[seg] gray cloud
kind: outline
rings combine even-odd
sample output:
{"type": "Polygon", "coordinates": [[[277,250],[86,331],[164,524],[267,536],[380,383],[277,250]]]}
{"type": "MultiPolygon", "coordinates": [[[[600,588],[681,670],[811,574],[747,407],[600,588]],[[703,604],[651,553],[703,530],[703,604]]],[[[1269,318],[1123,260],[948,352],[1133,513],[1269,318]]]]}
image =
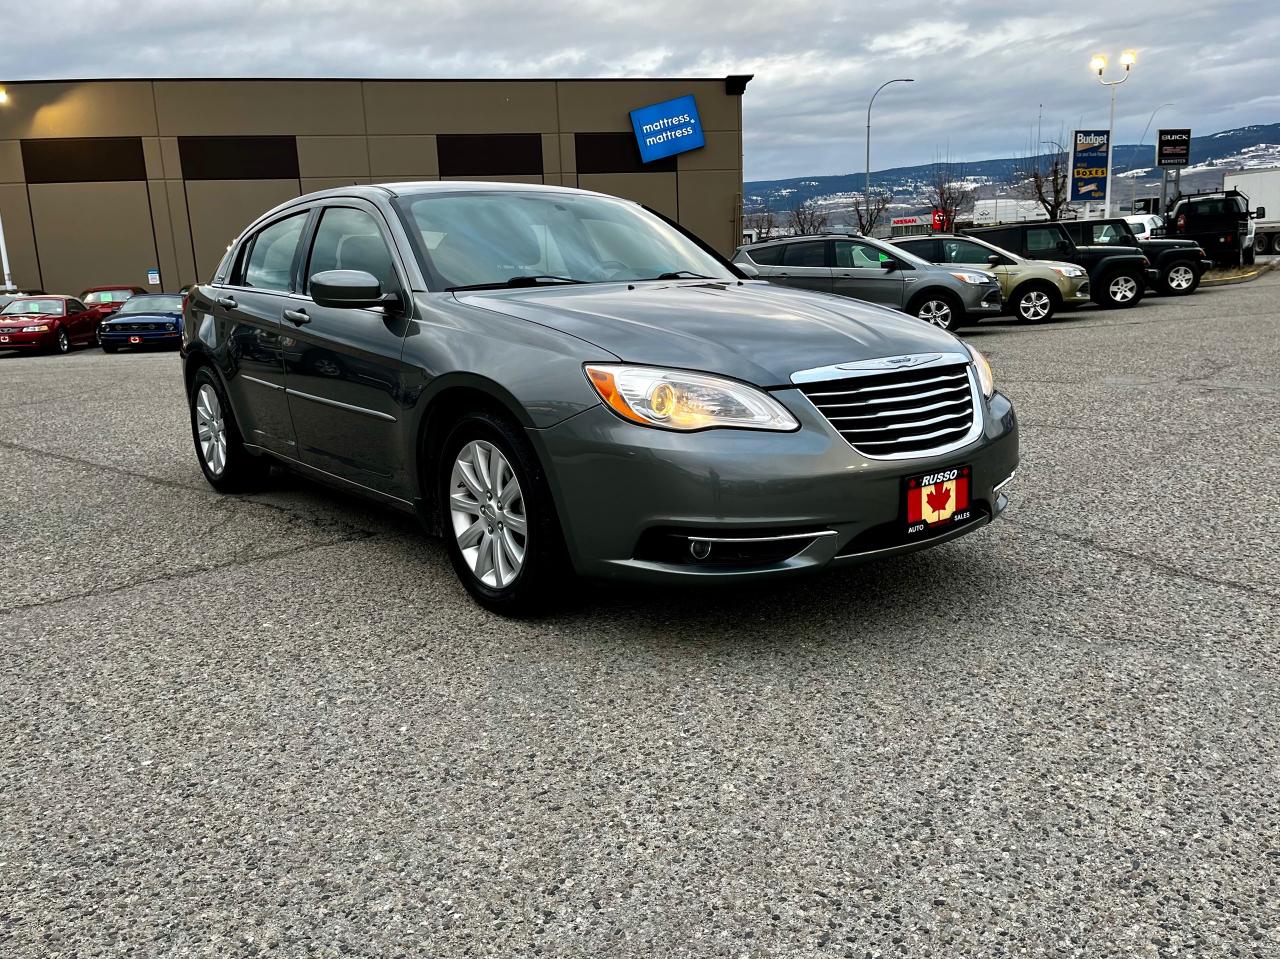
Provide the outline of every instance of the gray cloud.
{"type": "Polygon", "coordinates": [[[1109,99],[1084,65],[1095,51],[1139,50],[1139,65],[1118,96],[1117,137],[1135,143],[1155,106],[1173,101],[1158,123],[1190,126],[1199,133],[1280,119],[1280,8],[1271,0],[1131,0],[1125,4],[1029,5],[987,0],[895,0],[894,4],[739,0],[521,3],[510,0],[432,0],[414,5],[377,0],[30,0],[5,13],[4,60],[9,79],[121,76],[359,76],[378,77],[707,76],[754,72],[744,103],[746,174],[751,179],[861,170],[867,97],[883,79],[907,75],[917,82],[888,88],[877,101],[873,122],[873,167],[925,163],[944,153],[959,161],[1021,152],[1041,111],[1045,137],[1080,124],[1105,127],[1109,99]]]}

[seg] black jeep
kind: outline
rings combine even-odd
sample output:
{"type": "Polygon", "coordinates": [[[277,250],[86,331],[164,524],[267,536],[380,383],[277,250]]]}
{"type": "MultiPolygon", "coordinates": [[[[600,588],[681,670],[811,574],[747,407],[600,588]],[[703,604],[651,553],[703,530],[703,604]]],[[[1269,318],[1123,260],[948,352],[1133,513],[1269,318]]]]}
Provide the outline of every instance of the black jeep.
{"type": "Polygon", "coordinates": [[[1105,308],[1126,308],[1135,305],[1142,299],[1146,287],[1157,282],[1160,276],[1142,252],[1132,247],[1120,246],[1077,246],[1061,222],[1043,221],[1008,224],[970,229],[964,232],[980,237],[998,246],[1031,259],[1070,262],[1088,270],[1093,301],[1105,308]]]}
{"type": "Polygon", "coordinates": [[[1213,262],[1197,242],[1184,238],[1140,239],[1135,235],[1130,224],[1123,217],[1091,220],[1061,221],[1077,245],[1138,248],[1158,271],[1159,278],[1153,287],[1160,292],[1172,295],[1188,295],[1196,290],[1205,271],[1212,267],[1213,262]]]}

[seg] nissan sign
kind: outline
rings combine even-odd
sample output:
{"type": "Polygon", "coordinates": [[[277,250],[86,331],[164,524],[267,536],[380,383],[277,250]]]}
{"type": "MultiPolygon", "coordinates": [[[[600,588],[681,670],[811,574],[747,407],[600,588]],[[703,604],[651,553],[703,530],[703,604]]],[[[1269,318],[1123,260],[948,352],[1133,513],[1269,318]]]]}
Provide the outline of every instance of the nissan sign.
{"type": "Polygon", "coordinates": [[[1191,129],[1162,129],[1158,131],[1156,158],[1156,164],[1160,167],[1186,167],[1189,163],[1191,129]]]}

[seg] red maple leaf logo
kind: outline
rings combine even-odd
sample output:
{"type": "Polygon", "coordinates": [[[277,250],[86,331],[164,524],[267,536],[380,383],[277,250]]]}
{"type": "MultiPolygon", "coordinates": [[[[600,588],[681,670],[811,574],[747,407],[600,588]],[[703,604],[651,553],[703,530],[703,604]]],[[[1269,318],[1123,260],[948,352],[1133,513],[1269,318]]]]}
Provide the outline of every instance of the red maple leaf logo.
{"type": "Polygon", "coordinates": [[[936,484],[931,491],[927,493],[926,500],[929,507],[933,512],[938,513],[942,512],[947,505],[951,497],[951,489],[941,484],[936,484]]]}

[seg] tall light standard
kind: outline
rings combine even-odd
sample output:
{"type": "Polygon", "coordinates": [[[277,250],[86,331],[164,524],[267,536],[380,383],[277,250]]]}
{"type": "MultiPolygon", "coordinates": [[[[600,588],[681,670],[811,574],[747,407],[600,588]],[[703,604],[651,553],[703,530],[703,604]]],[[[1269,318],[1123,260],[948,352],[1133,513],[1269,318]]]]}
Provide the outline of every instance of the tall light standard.
{"type": "Polygon", "coordinates": [[[1096,54],[1090,61],[1089,66],[1097,75],[1100,83],[1110,88],[1110,117],[1107,159],[1107,175],[1105,207],[1105,216],[1110,218],[1112,210],[1112,193],[1114,129],[1117,87],[1128,79],[1132,68],[1136,62],[1136,51],[1126,50],[1121,54],[1120,63],[1124,67],[1124,72],[1120,79],[1108,81],[1102,78],[1109,62],[1104,54],[1096,54]]]}
{"type": "MultiPolygon", "coordinates": [[[[2,220],[0,220],[0,269],[3,275],[3,290],[10,291],[14,290],[5,240],[2,220]]],[[[7,91],[0,86],[0,105],[8,104],[9,98],[7,91]]]]}
{"type": "MultiPolygon", "coordinates": [[[[1141,136],[1138,146],[1141,148],[1145,143],[1146,136],[1157,113],[1163,109],[1174,106],[1174,103],[1163,103],[1155,108],[1152,112],[1141,136]]],[[[1133,209],[1136,193],[1136,184],[1137,176],[1131,176],[1131,186],[1130,209],[1132,215],[1133,209]]]]}
{"type": "Polygon", "coordinates": [[[870,210],[870,148],[871,116],[872,106],[879,93],[890,84],[902,82],[907,83],[914,82],[914,78],[899,78],[884,82],[873,94],[868,104],[866,130],[866,156],[864,201],[867,205],[868,213],[870,210]]]}

